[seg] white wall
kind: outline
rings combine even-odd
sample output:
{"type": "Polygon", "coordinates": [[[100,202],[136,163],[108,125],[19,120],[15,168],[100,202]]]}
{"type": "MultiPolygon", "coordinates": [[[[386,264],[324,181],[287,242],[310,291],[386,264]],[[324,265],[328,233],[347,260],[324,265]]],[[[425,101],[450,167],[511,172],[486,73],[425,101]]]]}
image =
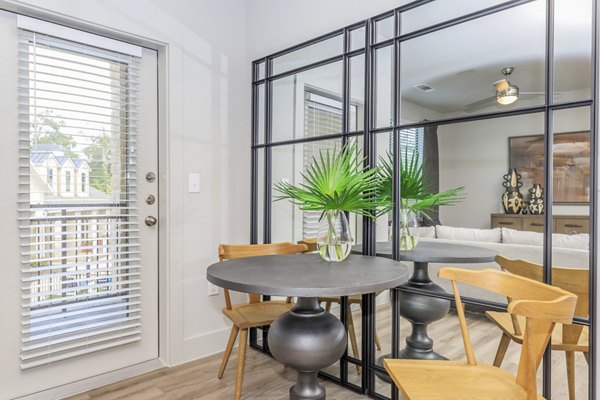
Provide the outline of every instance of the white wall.
{"type": "Polygon", "coordinates": [[[249,4],[247,34],[249,60],[253,60],[308,40],[397,7],[410,1],[407,0],[379,0],[375,1],[355,0],[285,0],[252,0],[249,4]]]}
{"type": "Polygon", "coordinates": [[[168,230],[169,250],[167,265],[168,292],[160,300],[168,302],[168,315],[161,316],[167,324],[167,351],[163,348],[162,353],[172,365],[220,351],[224,348],[229,327],[221,313],[222,296],[207,298],[206,267],[217,260],[217,247],[220,242],[241,243],[249,240],[250,90],[250,67],[246,51],[246,0],[234,0],[225,2],[174,0],[93,0],[88,1],[64,0],[22,0],[14,4],[30,5],[107,28],[166,43],[168,47],[168,165],[161,168],[168,192],[168,208],[161,208],[161,227],[168,230]],[[187,194],[187,176],[189,172],[201,172],[201,194],[187,194]]]}
{"type": "MultiPolygon", "coordinates": [[[[464,186],[466,191],[466,199],[458,205],[447,207],[440,207],[440,220],[445,225],[478,228],[490,228],[490,214],[503,212],[500,199],[504,190],[502,186],[502,176],[508,172],[509,156],[508,137],[542,134],[544,129],[544,123],[542,114],[535,114],[441,126],[438,128],[440,184],[440,190],[464,186]]],[[[555,132],[571,132],[589,129],[589,114],[586,109],[560,111],[555,114],[555,132]]],[[[553,214],[587,215],[589,211],[588,206],[554,205],[553,214]]],[[[526,194],[529,188],[522,187],[521,193],[526,194]]]]}

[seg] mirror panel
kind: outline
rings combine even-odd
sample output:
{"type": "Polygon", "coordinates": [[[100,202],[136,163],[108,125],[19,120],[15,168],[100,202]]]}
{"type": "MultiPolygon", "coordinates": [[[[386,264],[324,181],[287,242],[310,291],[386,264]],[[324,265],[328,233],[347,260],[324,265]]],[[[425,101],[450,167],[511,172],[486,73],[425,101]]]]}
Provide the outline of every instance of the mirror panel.
{"type": "Polygon", "coordinates": [[[274,80],[272,84],[272,119],[272,138],[274,142],[329,134],[340,133],[342,129],[342,62],[339,61],[293,75],[274,80]]]}
{"type": "Polygon", "coordinates": [[[343,33],[333,37],[282,55],[277,57],[272,60],[272,74],[275,75],[317,62],[343,53],[344,49],[343,42],[343,33]]]}
{"type": "MultiPolygon", "coordinates": [[[[552,284],[578,295],[575,315],[586,320],[589,316],[589,227],[590,163],[591,159],[590,136],[590,107],[579,108],[558,110],[553,112],[553,180],[554,200],[553,213],[552,262],[555,267],[552,276],[552,284]]],[[[589,366],[584,356],[584,351],[589,349],[589,328],[576,324],[557,328],[564,330],[564,334],[553,341],[566,343],[561,348],[575,348],[579,350],[569,355],[563,351],[558,351],[556,342],[553,354],[552,383],[552,398],[569,398],[569,386],[567,370],[567,359],[572,359],[574,370],[572,388],[576,399],[588,399],[588,388],[589,366]]]]}
{"type": "Polygon", "coordinates": [[[554,68],[554,90],[553,99],[554,103],[561,103],[592,98],[591,86],[592,66],[591,58],[592,42],[592,0],[556,0],[555,5],[554,68]]]}
{"type": "MultiPolygon", "coordinates": [[[[387,132],[378,133],[375,138],[377,157],[377,166],[385,170],[386,171],[384,175],[388,180],[390,170],[385,165],[393,166],[393,147],[394,143],[393,134],[391,131],[387,132]]],[[[389,212],[379,216],[376,220],[376,241],[378,247],[391,242],[393,229],[392,222],[392,209],[389,212]]]]}
{"type": "Polygon", "coordinates": [[[361,49],[365,47],[365,28],[364,26],[357,28],[350,31],[349,32],[350,37],[349,50],[350,51],[361,49]]]}
{"type": "Polygon", "coordinates": [[[265,141],[265,84],[261,84],[254,87],[256,95],[255,111],[256,127],[257,131],[256,134],[256,138],[257,144],[263,144],[265,141]]]}
{"type": "MultiPolygon", "coordinates": [[[[321,150],[341,148],[341,140],[324,140],[290,145],[273,146],[272,151],[272,181],[273,185],[283,180],[297,186],[303,183],[302,175],[312,163],[313,157],[318,157],[321,150]]],[[[312,238],[317,236],[320,212],[314,211],[303,211],[286,199],[272,202],[272,221],[271,234],[272,242],[290,241],[296,242],[305,238],[312,238]]],[[[274,200],[281,193],[272,188],[272,196],[274,200]]]]}
{"type": "Polygon", "coordinates": [[[374,85],[374,127],[379,128],[392,126],[393,122],[393,109],[394,105],[393,92],[393,48],[391,45],[375,50],[374,61],[375,78],[374,85]]]}
{"type": "Polygon", "coordinates": [[[348,127],[349,131],[359,131],[364,129],[364,98],[365,78],[364,74],[365,60],[364,54],[363,54],[349,58],[350,68],[350,111],[349,118],[350,118],[348,127]]]}
{"type": "Polygon", "coordinates": [[[257,165],[257,174],[256,178],[257,188],[256,186],[257,194],[256,202],[257,228],[257,243],[264,243],[264,222],[265,200],[265,148],[256,149],[257,165]]]}
{"type": "Polygon", "coordinates": [[[433,120],[540,105],[544,103],[545,2],[535,1],[406,41],[401,43],[401,78],[402,117],[404,121],[433,120]],[[517,101],[509,105],[501,105],[496,100],[496,89],[492,84],[505,78],[501,70],[506,67],[514,67],[508,81],[520,89],[520,95],[517,101]],[[528,24],[513,24],[507,29],[506,21],[527,20],[528,24]]]}
{"type": "Polygon", "coordinates": [[[264,79],[265,77],[266,70],[265,67],[265,62],[261,62],[256,65],[256,75],[258,80],[264,79]]]}
{"type": "Polygon", "coordinates": [[[401,20],[400,29],[402,35],[459,17],[504,2],[504,0],[437,0],[406,11],[401,14],[401,20]]]}
{"type": "Polygon", "coordinates": [[[386,40],[391,39],[395,36],[394,27],[394,15],[375,21],[374,26],[374,43],[378,43],[386,40]]]}

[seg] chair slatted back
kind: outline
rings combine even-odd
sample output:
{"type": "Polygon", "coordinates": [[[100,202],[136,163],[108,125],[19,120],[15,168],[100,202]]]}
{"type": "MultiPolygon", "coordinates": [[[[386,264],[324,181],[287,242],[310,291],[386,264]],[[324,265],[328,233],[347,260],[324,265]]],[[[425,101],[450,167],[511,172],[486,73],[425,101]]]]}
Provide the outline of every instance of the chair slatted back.
{"type": "MultiPolygon", "coordinates": [[[[589,316],[589,270],[586,268],[574,268],[552,267],[552,285],[559,287],[578,296],[575,312],[575,316],[586,318],[589,316]]],[[[544,270],[543,265],[523,260],[515,260],[506,258],[501,256],[497,256],[496,261],[502,269],[514,274],[541,282],[543,281],[544,270]]],[[[562,331],[562,339],[563,343],[572,344],[578,343],[583,330],[583,326],[578,324],[573,324],[569,325],[564,325],[562,331]]],[[[512,319],[513,328],[516,335],[522,335],[522,328],[518,320],[515,316],[511,315],[512,319]]]]}
{"type": "Polygon", "coordinates": [[[456,283],[460,282],[485,289],[512,299],[508,306],[509,313],[526,317],[526,323],[523,342],[517,376],[517,383],[527,391],[527,400],[537,400],[536,373],[551,336],[555,323],[570,323],[574,314],[577,299],[575,295],[557,287],[545,284],[507,272],[490,269],[478,270],[467,270],[455,268],[442,268],[438,274],[441,278],[451,279],[468,363],[472,365],[477,365],[470,340],[463,306],[456,283]]]}
{"type": "MultiPolygon", "coordinates": [[[[302,244],[296,244],[289,242],[281,242],[279,243],[265,244],[231,245],[221,244],[218,249],[220,261],[231,259],[235,259],[260,256],[273,255],[290,254],[305,253],[308,249],[306,245],[302,244]]],[[[224,289],[226,304],[226,308],[231,309],[232,307],[230,294],[228,289],[224,289]]],[[[261,298],[259,294],[249,294],[249,303],[259,303],[261,298]]]]}

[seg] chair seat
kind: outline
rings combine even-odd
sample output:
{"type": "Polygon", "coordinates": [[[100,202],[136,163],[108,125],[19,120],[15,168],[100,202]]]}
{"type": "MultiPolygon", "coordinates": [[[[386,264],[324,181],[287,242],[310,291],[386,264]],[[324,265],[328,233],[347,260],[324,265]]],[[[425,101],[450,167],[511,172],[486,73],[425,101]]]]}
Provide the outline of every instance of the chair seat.
{"type": "Polygon", "coordinates": [[[287,303],[283,301],[264,301],[266,302],[236,304],[232,305],[232,309],[223,308],[223,313],[237,326],[242,329],[264,326],[265,325],[270,325],[277,317],[291,309],[295,305],[292,303],[287,303]]]}
{"type": "MultiPolygon", "coordinates": [[[[527,394],[524,388],[517,384],[515,376],[504,370],[492,366],[484,365],[471,366],[463,362],[443,361],[386,359],[384,363],[386,369],[406,400],[527,400],[527,394]]],[[[542,396],[538,394],[538,400],[543,400],[542,396]]]]}
{"type": "MultiPolygon", "coordinates": [[[[556,324],[555,328],[552,333],[552,349],[556,350],[564,351],[589,352],[589,328],[586,326],[583,327],[578,343],[564,343],[563,341],[562,324],[556,324]]],[[[513,323],[510,314],[506,312],[501,312],[487,311],[486,313],[487,317],[499,327],[502,331],[508,335],[517,343],[522,344],[524,336],[515,334],[513,323]]],[[[524,330],[526,321],[525,317],[521,316],[517,316],[521,329],[524,330]]]]}

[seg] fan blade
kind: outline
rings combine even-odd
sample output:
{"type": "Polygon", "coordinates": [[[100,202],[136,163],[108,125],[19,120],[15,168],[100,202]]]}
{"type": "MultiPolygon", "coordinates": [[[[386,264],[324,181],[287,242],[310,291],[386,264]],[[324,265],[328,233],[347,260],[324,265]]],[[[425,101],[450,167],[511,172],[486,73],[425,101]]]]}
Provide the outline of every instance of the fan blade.
{"type": "MultiPolygon", "coordinates": [[[[521,92],[518,94],[523,95],[545,95],[545,92],[521,92]]],[[[559,96],[564,94],[564,92],[554,92],[555,97],[556,96],[559,96]]]]}
{"type": "Polygon", "coordinates": [[[493,85],[497,91],[501,91],[499,92],[506,91],[509,87],[510,85],[507,79],[503,79],[493,83],[493,85]]]}
{"type": "Polygon", "coordinates": [[[470,113],[475,111],[479,109],[494,105],[496,102],[496,96],[490,96],[492,97],[485,98],[468,104],[463,107],[463,111],[470,113]]]}

